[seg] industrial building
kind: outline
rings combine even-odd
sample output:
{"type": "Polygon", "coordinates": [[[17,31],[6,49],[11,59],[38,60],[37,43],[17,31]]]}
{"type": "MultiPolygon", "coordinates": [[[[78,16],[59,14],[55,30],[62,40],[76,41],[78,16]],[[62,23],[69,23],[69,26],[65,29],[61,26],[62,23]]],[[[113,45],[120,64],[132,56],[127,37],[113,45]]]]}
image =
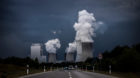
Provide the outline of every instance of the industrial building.
{"type": "Polygon", "coordinates": [[[84,61],[88,58],[93,58],[93,48],[92,50],[93,46],[93,42],[82,42],[82,48],[83,60],[84,61]]]}
{"type": "MultiPolygon", "coordinates": [[[[56,53],[48,53],[47,59],[45,55],[43,55],[43,44],[37,43],[35,43],[31,45],[31,57],[32,59],[36,59],[37,58],[39,62],[39,63],[46,62],[47,62],[48,59],[48,63],[56,63],[57,61],[56,57],[56,53]]],[[[86,61],[87,58],[93,58],[93,42],[81,42],[80,40],[78,41],[77,39],[76,44],[77,49],[76,52],[77,50],[76,58],[76,62],[82,62],[86,61]]],[[[68,62],[74,62],[74,55],[76,55],[72,52],[70,53],[66,53],[65,58],[67,63],[68,62]]]]}
{"type": "Polygon", "coordinates": [[[93,42],[82,42],[79,40],[80,41],[76,41],[77,49],[77,51],[76,62],[82,62],[86,61],[87,58],[92,58],[93,56],[93,48],[92,50],[93,46],[93,42]]]}
{"type": "Polygon", "coordinates": [[[81,62],[82,60],[82,50],[81,41],[79,40],[76,41],[77,53],[76,58],[76,62],[81,62]]]}
{"type": "Polygon", "coordinates": [[[48,53],[48,63],[56,63],[56,53],[48,53]]]}
{"type": "Polygon", "coordinates": [[[46,56],[43,55],[43,44],[37,43],[33,43],[31,46],[31,58],[35,60],[37,58],[39,62],[39,63],[46,62],[46,56]]]}
{"type": "Polygon", "coordinates": [[[66,53],[66,62],[74,62],[74,53],[72,52],[68,53],[66,53]]]}

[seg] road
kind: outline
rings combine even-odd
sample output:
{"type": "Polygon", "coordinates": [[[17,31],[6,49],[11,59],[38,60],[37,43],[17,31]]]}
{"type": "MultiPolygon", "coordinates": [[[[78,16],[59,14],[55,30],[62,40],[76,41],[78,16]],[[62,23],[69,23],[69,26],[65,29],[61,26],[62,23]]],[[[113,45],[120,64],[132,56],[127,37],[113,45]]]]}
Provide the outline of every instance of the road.
{"type": "Polygon", "coordinates": [[[39,74],[33,75],[22,77],[20,78],[118,78],[116,77],[115,77],[107,75],[97,73],[89,72],[82,71],[72,70],[59,70],[55,71],[51,71],[39,74]]]}

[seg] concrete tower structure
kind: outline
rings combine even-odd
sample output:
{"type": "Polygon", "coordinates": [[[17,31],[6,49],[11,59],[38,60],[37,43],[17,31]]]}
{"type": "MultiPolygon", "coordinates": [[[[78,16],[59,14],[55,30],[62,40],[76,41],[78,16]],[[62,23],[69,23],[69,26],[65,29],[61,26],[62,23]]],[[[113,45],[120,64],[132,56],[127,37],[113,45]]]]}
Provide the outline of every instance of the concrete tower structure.
{"type": "Polygon", "coordinates": [[[93,42],[82,42],[82,53],[83,57],[82,55],[82,60],[85,61],[89,58],[93,58],[93,48],[92,50],[93,46],[93,42]]]}
{"type": "Polygon", "coordinates": [[[40,63],[45,62],[46,62],[46,56],[43,55],[43,45],[39,43],[33,43],[31,46],[31,58],[35,60],[37,58],[40,63]]]}
{"type": "Polygon", "coordinates": [[[56,63],[56,53],[48,53],[48,63],[56,63]]]}
{"type": "Polygon", "coordinates": [[[82,50],[81,41],[79,40],[76,41],[77,53],[76,58],[76,62],[81,62],[82,60],[82,50]]]}
{"type": "Polygon", "coordinates": [[[66,53],[66,62],[74,62],[74,53],[66,53]]]}
{"type": "Polygon", "coordinates": [[[76,62],[82,62],[86,61],[87,58],[92,58],[93,56],[93,48],[92,50],[93,46],[93,42],[86,42],[76,41],[77,49],[77,51],[76,62]]]}

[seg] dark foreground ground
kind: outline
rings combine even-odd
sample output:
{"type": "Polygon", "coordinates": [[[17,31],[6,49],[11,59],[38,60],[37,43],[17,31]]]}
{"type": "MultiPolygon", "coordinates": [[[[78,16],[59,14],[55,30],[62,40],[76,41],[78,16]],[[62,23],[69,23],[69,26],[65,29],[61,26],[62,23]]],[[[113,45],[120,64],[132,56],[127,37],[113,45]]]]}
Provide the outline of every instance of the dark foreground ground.
{"type": "MultiPolygon", "coordinates": [[[[12,64],[0,64],[0,78],[17,78],[21,76],[26,75],[26,67],[14,65],[12,64]]],[[[44,70],[42,69],[37,69],[31,68],[30,70],[30,74],[41,72],[44,70]]]]}

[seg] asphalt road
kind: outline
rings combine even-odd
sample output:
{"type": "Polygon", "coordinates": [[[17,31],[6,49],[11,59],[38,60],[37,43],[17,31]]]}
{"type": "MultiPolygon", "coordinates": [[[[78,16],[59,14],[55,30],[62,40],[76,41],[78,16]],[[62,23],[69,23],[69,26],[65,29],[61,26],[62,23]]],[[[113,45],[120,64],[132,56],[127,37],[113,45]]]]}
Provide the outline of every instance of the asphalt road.
{"type": "Polygon", "coordinates": [[[56,71],[51,71],[39,74],[31,75],[24,77],[20,77],[23,78],[118,78],[116,77],[115,77],[107,75],[97,73],[89,72],[82,71],[72,70],[58,70],[56,71]]]}

